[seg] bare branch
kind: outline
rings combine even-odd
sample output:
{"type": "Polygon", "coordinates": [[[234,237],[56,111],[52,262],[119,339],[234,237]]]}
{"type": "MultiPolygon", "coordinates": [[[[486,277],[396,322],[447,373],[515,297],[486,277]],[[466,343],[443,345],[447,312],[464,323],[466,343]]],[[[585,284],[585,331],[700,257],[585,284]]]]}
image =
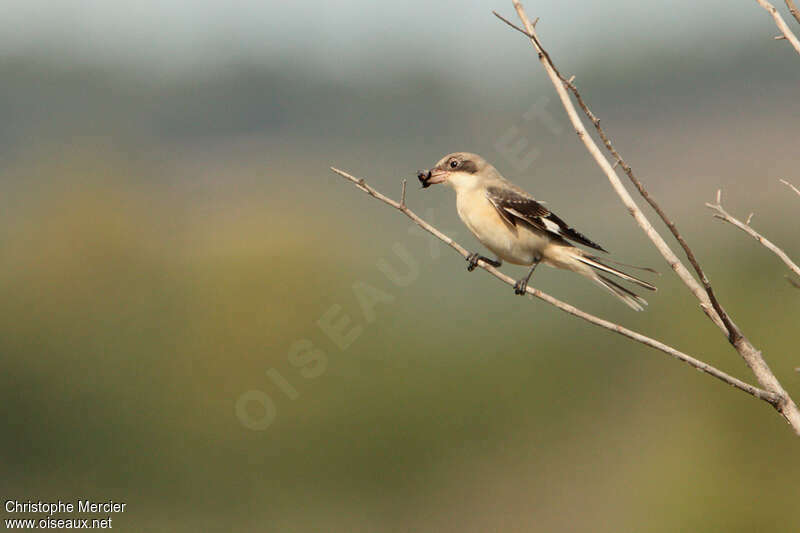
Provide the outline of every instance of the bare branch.
{"type": "MultiPolygon", "coordinates": [[[[609,180],[612,186],[640,227],[684,283],[701,303],[701,308],[728,337],[729,341],[751,369],[761,385],[781,397],[781,404],[777,408],[796,433],[800,436],[800,411],[772,372],[760,353],[740,331],[727,315],[715,297],[709,282],[690,249],[671,222],[654,201],[649,202],[668,225],[683,247],[703,282],[703,288],[692,276],[637,206],[602,153],[588,134],[573,105],[566,90],[570,88],[586,114],[600,132],[599,121],[586,106],[571,81],[565,79],[556,68],[550,56],[544,49],[519,0],[511,0],[526,30],[521,29],[494,13],[503,21],[528,36],[538,53],[538,57],[556,90],[577,134],[609,180]]],[[[630,171],[629,176],[645,199],[653,200],[630,171]]],[[[607,141],[606,146],[622,165],[622,159],[607,141]]],[[[604,132],[600,135],[607,139],[604,132]]]]}
{"type": "Polygon", "coordinates": [[[747,224],[740,221],[726,212],[720,203],[715,204],[705,203],[707,207],[715,211],[714,217],[725,221],[740,229],[752,237],[765,247],[778,256],[796,275],[800,276],[800,266],[793,262],[783,250],[764,237],[747,224]]]}
{"type": "Polygon", "coordinates": [[[797,194],[800,195],[800,189],[799,189],[789,182],[785,180],[781,179],[779,181],[784,184],[791,189],[797,194]]]}
{"type": "MultiPolygon", "coordinates": [[[[778,409],[782,400],[780,396],[744,382],[708,364],[663,343],[617,324],[588,313],[530,286],[526,288],[527,293],[554,306],[563,311],[598,326],[663,352],[738,389],[766,402],[778,409]]],[[[402,212],[416,224],[456,250],[465,259],[470,255],[468,250],[424,220],[402,203],[398,203],[366,184],[364,179],[357,178],[339,169],[331,167],[332,171],[346,179],[366,193],[384,203],[402,212]]],[[[479,259],[478,265],[498,279],[510,286],[514,286],[515,280],[484,261],[479,259]]]]}
{"type": "MultiPolygon", "coordinates": [[[[759,5],[772,15],[776,25],[782,34],[782,37],[789,41],[798,54],[800,54],[800,42],[785,22],[780,14],[774,6],[765,0],[755,0],[759,5]]],[[[800,23],[800,18],[798,18],[796,7],[792,12],[793,5],[790,0],[787,3],[787,4],[795,17],[800,23]]]]}
{"type": "Polygon", "coordinates": [[[790,12],[794,17],[797,21],[799,24],[800,22],[800,11],[795,5],[793,1],[794,0],[785,0],[785,2],[790,12]]]}
{"type": "Polygon", "coordinates": [[[402,181],[401,200],[400,205],[404,206],[406,205],[405,201],[406,197],[406,188],[407,182],[405,179],[402,181]]]}

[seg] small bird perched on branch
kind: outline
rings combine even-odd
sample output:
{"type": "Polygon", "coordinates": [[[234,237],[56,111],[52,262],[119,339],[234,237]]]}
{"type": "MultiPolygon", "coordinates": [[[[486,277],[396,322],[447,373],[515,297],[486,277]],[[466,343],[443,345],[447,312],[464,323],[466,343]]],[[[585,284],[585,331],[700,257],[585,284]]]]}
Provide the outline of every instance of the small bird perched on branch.
{"type": "Polygon", "coordinates": [[[447,183],[455,189],[457,196],[457,210],[460,218],[480,242],[496,255],[496,261],[475,253],[468,255],[469,271],[474,270],[480,259],[498,268],[505,261],[514,264],[531,266],[527,275],[514,285],[515,294],[525,294],[528,281],[539,263],[575,272],[584,276],[606,289],[634,310],[640,311],[648,302],[600,273],[610,274],[650,290],[656,291],[655,286],[608,265],[595,256],[573,245],[569,241],[606,253],[602,247],[575,230],[526,192],[504,178],[492,165],[476,154],[457,152],[445,156],[430,170],[417,172],[424,189],[434,184],[447,183]]]}

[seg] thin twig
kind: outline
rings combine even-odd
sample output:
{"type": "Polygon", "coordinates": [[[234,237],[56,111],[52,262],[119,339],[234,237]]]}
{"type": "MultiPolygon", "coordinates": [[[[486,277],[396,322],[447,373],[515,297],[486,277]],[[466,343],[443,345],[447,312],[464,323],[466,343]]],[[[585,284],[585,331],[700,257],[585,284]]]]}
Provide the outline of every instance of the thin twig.
{"type": "MultiPolygon", "coordinates": [[[[702,287],[688,271],[638,207],[622,184],[608,161],[588,134],[573,105],[566,90],[572,83],[565,79],[556,68],[550,56],[544,49],[519,0],[511,0],[525,28],[521,30],[495,13],[503,21],[529,37],[538,53],[539,59],[551,80],[576,132],[590,153],[606,175],[614,189],[638,224],[683,282],[701,303],[701,308],[720,329],[727,334],[729,341],[751,369],[761,385],[781,397],[781,402],[777,409],[800,437],[800,411],[780,383],[763,358],[760,351],[743,335],[718,303],[705,276],[701,275],[704,283],[702,287]]],[[[691,257],[696,270],[703,272],[687,244],[684,249],[691,257]]],[[[583,103],[583,108],[596,127],[599,127],[599,121],[583,103]]],[[[639,182],[639,192],[646,198],[650,197],[639,182]]],[[[661,217],[666,221],[671,222],[661,210],[661,217]]],[[[682,241],[676,229],[673,234],[682,241]]],[[[617,160],[621,160],[618,154],[614,151],[617,160]]]]}
{"type": "Polygon", "coordinates": [[[800,22],[800,11],[795,5],[793,1],[794,0],[785,0],[785,2],[790,12],[797,21],[799,24],[800,22]]]}
{"type": "Polygon", "coordinates": [[[791,189],[797,194],[800,195],[800,189],[799,189],[789,182],[785,180],[781,179],[779,181],[784,184],[791,189]]]}
{"type": "MultiPolygon", "coordinates": [[[[588,313],[530,286],[526,288],[527,293],[552,305],[563,311],[586,321],[663,352],[738,389],[777,407],[782,399],[777,395],[744,382],[708,364],[663,343],[617,324],[588,313]]],[[[456,250],[465,259],[470,255],[468,250],[424,220],[402,203],[389,198],[367,184],[364,179],[357,178],[339,169],[331,167],[332,171],[349,181],[366,193],[384,203],[402,212],[416,224],[456,250]]],[[[498,279],[510,286],[514,286],[515,280],[484,261],[479,259],[478,265],[498,279]]]]}
{"type": "MultiPolygon", "coordinates": [[[[781,32],[783,37],[789,41],[798,54],[800,54],[800,42],[785,22],[776,8],[771,4],[765,0],[755,0],[759,5],[772,15],[776,25],[781,32]]],[[[798,17],[796,7],[792,13],[796,18],[798,17]]],[[[790,12],[794,5],[790,5],[790,12]]],[[[791,2],[787,1],[788,6],[791,2]]],[[[798,18],[798,22],[800,22],[800,18],[798,18]]]]}
{"type": "Polygon", "coordinates": [[[800,276],[800,266],[793,262],[787,254],[780,248],[764,237],[747,224],[740,221],[725,211],[720,202],[716,204],[706,203],[707,207],[715,211],[714,217],[729,223],[740,229],[752,237],[769,250],[778,256],[796,275],[800,276]]]}
{"type": "Polygon", "coordinates": [[[407,180],[403,179],[402,183],[401,198],[401,205],[404,206],[406,205],[406,190],[407,180]]]}

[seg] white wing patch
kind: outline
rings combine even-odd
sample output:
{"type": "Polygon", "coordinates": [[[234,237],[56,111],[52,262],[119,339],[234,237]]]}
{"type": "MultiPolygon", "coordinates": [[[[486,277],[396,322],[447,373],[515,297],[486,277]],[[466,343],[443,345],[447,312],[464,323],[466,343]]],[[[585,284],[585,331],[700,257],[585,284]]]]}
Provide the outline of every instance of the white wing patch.
{"type": "MultiPolygon", "coordinates": [[[[555,222],[545,217],[536,217],[536,221],[544,225],[544,229],[553,233],[557,235],[565,235],[561,227],[555,222]]],[[[510,207],[505,207],[501,208],[508,212],[521,219],[526,220],[530,220],[531,216],[527,216],[515,209],[510,207]]]]}
{"type": "Polygon", "coordinates": [[[558,224],[553,221],[546,218],[541,218],[542,221],[548,230],[552,232],[560,235],[564,234],[561,228],[558,224]]]}

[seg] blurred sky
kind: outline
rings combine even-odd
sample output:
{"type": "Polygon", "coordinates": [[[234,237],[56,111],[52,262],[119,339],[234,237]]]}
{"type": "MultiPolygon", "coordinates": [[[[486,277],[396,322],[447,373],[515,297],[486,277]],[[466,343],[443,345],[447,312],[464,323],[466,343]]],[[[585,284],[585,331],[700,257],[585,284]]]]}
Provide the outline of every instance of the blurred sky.
{"type": "MultiPolygon", "coordinates": [[[[493,44],[499,36],[508,37],[508,30],[488,15],[493,8],[510,17],[514,14],[510,2],[483,1],[463,2],[450,0],[431,2],[416,0],[389,4],[367,0],[340,2],[309,1],[295,2],[246,0],[229,1],[147,0],[120,3],[97,0],[11,0],[0,5],[0,46],[4,55],[66,53],[96,62],[125,63],[165,70],[219,66],[238,59],[273,61],[295,57],[307,67],[325,69],[342,77],[371,68],[397,69],[397,62],[446,71],[478,83],[491,83],[528,52],[523,47],[499,48],[493,44]]],[[[526,2],[529,15],[542,17],[541,32],[549,46],[558,47],[569,42],[574,57],[630,53],[634,42],[637,49],[668,48],[675,53],[701,54],[742,42],[742,34],[772,35],[775,31],[770,17],[753,2],[679,0],[670,2],[652,3],[635,0],[598,1],[526,2]]]]}

